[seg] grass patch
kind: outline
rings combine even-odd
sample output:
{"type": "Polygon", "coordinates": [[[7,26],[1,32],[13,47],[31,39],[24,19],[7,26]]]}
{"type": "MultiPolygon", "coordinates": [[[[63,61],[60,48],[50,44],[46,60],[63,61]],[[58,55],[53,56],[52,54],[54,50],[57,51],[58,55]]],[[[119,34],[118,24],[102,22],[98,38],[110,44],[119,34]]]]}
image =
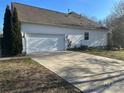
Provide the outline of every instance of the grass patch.
{"type": "Polygon", "coordinates": [[[119,51],[115,51],[101,50],[85,50],[87,51],[83,51],[83,52],[96,55],[101,56],[112,58],[122,60],[124,60],[124,50],[119,51]]]}
{"type": "Polygon", "coordinates": [[[60,77],[51,71],[47,69],[39,64],[35,62],[30,59],[21,59],[17,60],[12,60],[4,61],[0,61],[0,93],[81,93],[80,90],[73,86],[71,84],[64,80],[60,77]]]}

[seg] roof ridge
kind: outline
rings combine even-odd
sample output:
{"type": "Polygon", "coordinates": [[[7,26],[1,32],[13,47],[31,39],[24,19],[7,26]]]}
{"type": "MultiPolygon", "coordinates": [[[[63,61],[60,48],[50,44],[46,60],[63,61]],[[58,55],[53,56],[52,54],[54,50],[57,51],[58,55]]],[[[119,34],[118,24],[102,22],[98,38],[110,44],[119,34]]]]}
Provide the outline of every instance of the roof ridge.
{"type": "Polygon", "coordinates": [[[30,7],[42,10],[46,10],[52,12],[59,13],[65,15],[67,15],[67,13],[65,13],[53,10],[48,9],[35,6],[26,4],[15,2],[11,2],[12,5],[15,4],[23,5],[29,7],[30,7]]]}

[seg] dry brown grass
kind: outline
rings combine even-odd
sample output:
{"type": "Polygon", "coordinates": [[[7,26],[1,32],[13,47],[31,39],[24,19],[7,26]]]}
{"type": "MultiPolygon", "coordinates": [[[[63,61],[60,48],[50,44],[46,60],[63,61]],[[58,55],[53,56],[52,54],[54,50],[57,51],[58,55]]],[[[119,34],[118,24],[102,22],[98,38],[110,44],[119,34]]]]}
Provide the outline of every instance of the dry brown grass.
{"type": "Polygon", "coordinates": [[[54,73],[37,63],[32,61],[31,59],[21,59],[19,60],[15,60],[1,61],[0,64],[0,93],[81,93],[80,90],[79,90],[64,80],[54,73]]]}
{"type": "Polygon", "coordinates": [[[101,50],[90,50],[88,51],[83,51],[83,52],[96,55],[107,57],[121,60],[124,60],[124,50],[117,51],[113,51],[101,50]]]}

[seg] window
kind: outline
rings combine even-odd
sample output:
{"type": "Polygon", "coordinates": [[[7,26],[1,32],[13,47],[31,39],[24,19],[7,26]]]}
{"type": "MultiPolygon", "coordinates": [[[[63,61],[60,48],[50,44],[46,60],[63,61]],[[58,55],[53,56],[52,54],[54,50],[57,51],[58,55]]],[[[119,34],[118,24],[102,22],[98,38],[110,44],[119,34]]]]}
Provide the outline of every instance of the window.
{"type": "Polygon", "coordinates": [[[89,40],[89,32],[85,32],[84,35],[84,40],[89,40]]]}

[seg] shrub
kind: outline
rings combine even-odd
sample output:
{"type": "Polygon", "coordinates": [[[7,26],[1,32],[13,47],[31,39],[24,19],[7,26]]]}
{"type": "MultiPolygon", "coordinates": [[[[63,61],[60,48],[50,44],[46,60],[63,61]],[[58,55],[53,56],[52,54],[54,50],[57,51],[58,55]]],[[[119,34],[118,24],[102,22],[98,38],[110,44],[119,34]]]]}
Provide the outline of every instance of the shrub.
{"type": "Polygon", "coordinates": [[[22,36],[20,30],[20,25],[17,14],[16,8],[15,7],[11,13],[11,11],[9,7],[10,6],[7,6],[4,17],[4,22],[3,33],[2,48],[2,55],[5,56],[14,56],[22,53],[22,36]]]}
{"type": "Polygon", "coordinates": [[[66,50],[78,51],[83,50],[87,50],[88,48],[88,46],[84,45],[79,46],[81,47],[74,46],[74,48],[70,48],[66,50]]]}
{"type": "Polygon", "coordinates": [[[4,21],[3,34],[2,47],[2,55],[5,56],[10,56],[12,52],[11,49],[12,51],[12,16],[9,6],[7,6],[6,9],[4,17],[4,21]]]}
{"type": "Polygon", "coordinates": [[[12,44],[13,42],[12,47],[13,47],[12,51],[12,55],[17,55],[22,53],[22,36],[20,30],[20,23],[18,19],[16,7],[15,9],[14,7],[13,12],[12,20],[13,22],[13,33],[12,36],[13,34],[12,38],[13,40],[12,44]]]}

